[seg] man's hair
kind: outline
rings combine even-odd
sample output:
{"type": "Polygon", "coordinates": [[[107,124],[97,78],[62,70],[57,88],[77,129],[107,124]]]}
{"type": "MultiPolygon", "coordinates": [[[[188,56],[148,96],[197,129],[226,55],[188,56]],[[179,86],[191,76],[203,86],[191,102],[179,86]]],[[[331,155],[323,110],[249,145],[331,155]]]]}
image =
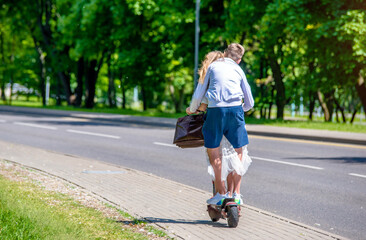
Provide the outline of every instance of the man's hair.
{"type": "Polygon", "coordinates": [[[224,56],[233,59],[235,61],[237,61],[243,57],[245,50],[243,46],[237,43],[231,43],[226,49],[224,52],[224,56]]]}

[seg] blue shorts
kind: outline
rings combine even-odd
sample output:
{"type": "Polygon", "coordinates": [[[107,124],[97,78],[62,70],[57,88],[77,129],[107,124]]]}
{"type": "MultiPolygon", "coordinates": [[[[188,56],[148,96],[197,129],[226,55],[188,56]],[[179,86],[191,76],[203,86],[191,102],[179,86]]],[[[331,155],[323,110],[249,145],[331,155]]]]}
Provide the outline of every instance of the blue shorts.
{"type": "Polygon", "coordinates": [[[206,119],[202,130],[204,138],[204,146],[207,148],[215,148],[219,147],[223,136],[225,136],[234,148],[239,148],[244,146],[249,143],[247,132],[245,127],[244,112],[242,106],[236,106],[234,107],[225,107],[207,108],[207,114],[206,119]]]}

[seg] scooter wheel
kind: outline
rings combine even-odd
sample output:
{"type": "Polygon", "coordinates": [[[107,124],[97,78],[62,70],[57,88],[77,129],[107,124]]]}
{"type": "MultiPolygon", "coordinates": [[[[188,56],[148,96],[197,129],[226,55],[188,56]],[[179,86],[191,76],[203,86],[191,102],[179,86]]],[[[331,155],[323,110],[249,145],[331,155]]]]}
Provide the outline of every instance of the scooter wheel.
{"type": "Polygon", "coordinates": [[[219,219],[221,218],[221,213],[219,211],[208,205],[208,213],[212,221],[212,222],[216,222],[220,220],[219,219]]]}
{"type": "Polygon", "coordinates": [[[228,226],[234,228],[236,228],[238,226],[239,220],[239,211],[237,206],[229,206],[227,210],[227,218],[228,226]]]}

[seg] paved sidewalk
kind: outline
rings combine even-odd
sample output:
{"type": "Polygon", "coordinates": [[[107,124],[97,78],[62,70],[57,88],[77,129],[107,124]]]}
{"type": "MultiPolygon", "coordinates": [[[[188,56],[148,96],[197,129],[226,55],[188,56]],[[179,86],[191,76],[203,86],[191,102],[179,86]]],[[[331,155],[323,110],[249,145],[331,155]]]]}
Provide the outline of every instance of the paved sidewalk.
{"type": "Polygon", "coordinates": [[[227,227],[226,221],[222,220],[216,223],[211,222],[206,211],[205,200],[210,197],[210,193],[185,185],[136,170],[115,166],[97,161],[48,151],[31,147],[0,141],[0,159],[8,160],[43,171],[73,183],[113,203],[132,215],[148,220],[162,228],[172,237],[179,239],[251,239],[346,239],[339,236],[275,215],[247,205],[242,208],[242,216],[238,227],[234,229],[227,227]]]}

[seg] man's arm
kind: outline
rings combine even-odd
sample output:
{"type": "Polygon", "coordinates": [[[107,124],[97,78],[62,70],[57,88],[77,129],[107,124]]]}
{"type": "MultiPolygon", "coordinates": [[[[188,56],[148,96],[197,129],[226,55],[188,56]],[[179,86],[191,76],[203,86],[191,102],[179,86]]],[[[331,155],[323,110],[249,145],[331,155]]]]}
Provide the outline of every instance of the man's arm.
{"type": "Polygon", "coordinates": [[[244,104],[243,108],[245,112],[249,111],[250,109],[254,107],[254,101],[251,90],[250,85],[249,85],[247,80],[245,74],[243,74],[242,82],[241,83],[241,87],[244,94],[244,104]]]}

